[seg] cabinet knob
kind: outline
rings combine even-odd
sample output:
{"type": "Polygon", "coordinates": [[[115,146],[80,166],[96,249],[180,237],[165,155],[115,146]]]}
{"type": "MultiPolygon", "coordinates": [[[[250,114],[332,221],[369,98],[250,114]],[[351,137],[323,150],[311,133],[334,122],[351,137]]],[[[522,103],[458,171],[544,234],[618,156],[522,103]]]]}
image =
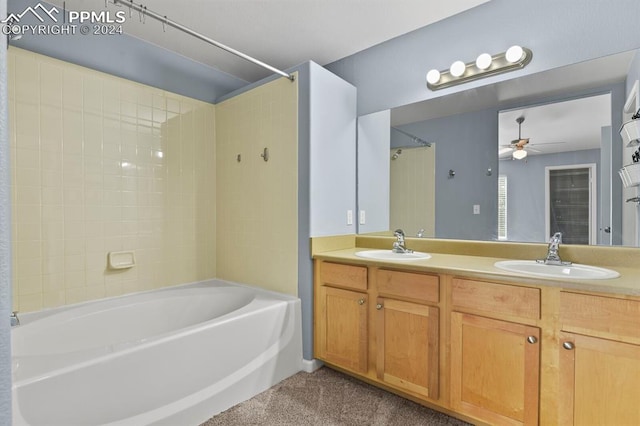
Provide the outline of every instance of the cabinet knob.
{"type": "Polygon", "coordinates": [[[383,304],[379,303],[377,304],[376,305],[376,309],[379,310],[383,308],[383,304]]]}
{"type": "Polygon", "coordinates": [[[569,350],[573,350],[575,347],[574,343],[569,341],[564,341],[562,345],[564,349],[569,350]]]}
{"type": "Polygon", "coordinates": [[[527,337],[527,342],[531,344],[533,344],[537,343],[538,339],[534,336],[532,335],[527,337]]]}
{"type": "Polygon", "coordinates": [[[363,298],[362,298],[358,300],[358,304],[361,305],[363,305],[365,303],[365,299],[363,298]]]}

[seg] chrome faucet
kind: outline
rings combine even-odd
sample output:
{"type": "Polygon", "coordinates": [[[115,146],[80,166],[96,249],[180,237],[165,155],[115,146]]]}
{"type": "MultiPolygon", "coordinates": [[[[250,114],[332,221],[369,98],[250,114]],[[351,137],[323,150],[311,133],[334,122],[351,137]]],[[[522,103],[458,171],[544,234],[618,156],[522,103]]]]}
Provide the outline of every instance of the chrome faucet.
{"type": "Polygon", "coordinates": [[[393,244],[392,252],[397,253],[411,253],[414,251],[406,248],[405,243],[405,235],[403,230],[402,229],[398,229],[394,231],[394,236],[398,239],[393,244]]]}
{"type": "Polygon", "coordinates": [[[20,325],[20,321],[18,317],[18,313],[19,312],[15,311],[10,315],[10,323],[11,327],[17,326],[20,325]]]}
{"type": "Polygon", "coordinates": [[[425,234],[425,229],[423,228],[421,228],[416,235],[417,238],[423,238],[425,234]]]}
{"type": "Polygon", "coordinates": [[[543,263],[549,265],[570,265],[571,262],[562,261],[559,255],[559,246],[562,242],[562,232],[556,232],[551,238],[549,242],[547,255],[546,255],[545,259],[540,259],[536,261],[539,263],[543,263]]]}

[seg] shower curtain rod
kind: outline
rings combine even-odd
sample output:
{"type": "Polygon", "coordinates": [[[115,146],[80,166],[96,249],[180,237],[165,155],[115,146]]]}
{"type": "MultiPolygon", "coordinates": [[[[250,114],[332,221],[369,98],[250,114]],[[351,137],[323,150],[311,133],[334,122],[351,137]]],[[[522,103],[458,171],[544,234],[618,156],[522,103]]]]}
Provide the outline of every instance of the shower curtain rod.
{"type": "Polygon", "coordinates": [[[150,10],[141,4],[136,4],[131,0],[111,0],[114,5],[123,5],[137,11],[143,16],[148,16],[174,28],[184,32],[190,35],[215,46],[275,73],[287,78],[292,81],[295,81],[295,76],[280,70],[261,61],[232,48],[203,35],[168,18],[150,10]]]}
{"type": "Polygon", "coordinates": [[[391,126],[391,129],[395,130],[409,137],[413,140],[413,142],[423,146],[430,147],[431,147],[432,143],[426,141],[412,134],[395,127],[391,126]]]}

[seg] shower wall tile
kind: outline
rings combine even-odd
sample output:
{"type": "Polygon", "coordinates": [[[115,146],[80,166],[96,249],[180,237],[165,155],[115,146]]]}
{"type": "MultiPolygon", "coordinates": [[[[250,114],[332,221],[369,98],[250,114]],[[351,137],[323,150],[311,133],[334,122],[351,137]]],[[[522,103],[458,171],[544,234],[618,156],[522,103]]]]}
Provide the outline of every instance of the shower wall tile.
{"type": "Polygon", "coordinates": [[[15,310],[30,311],[216,277],[215,212],[215,109],[212,105],[12,47],[8,51],[9,116],[12,178],[13,232],[13,302],[15,310]],[[113,271],[107,268],[108,251],[132,250],[136,252],[137,265],[133,269],[113,271]]]}
{"type": "MultiPolygon", "coordinates": [[[[217,201],[217,271],[220,278],[256,285],[275,291],[297,295],[297,244],[298,210],[297,163],[298,103],[297,80],[293,83],[286,79],[278,79],[216,105],[216,166],[218,186],[216,193],[217,201]],[[260,155],[267,146],[271,158],[266,163],[260,155]],[[241,162],[237,161],[237,155],[241,155],[241,162]]],[[[196,176],[196,183],[207,185],[201,180],[196,176]]],[[[196,165],[202,162],[196,158],[196,165]]]]}

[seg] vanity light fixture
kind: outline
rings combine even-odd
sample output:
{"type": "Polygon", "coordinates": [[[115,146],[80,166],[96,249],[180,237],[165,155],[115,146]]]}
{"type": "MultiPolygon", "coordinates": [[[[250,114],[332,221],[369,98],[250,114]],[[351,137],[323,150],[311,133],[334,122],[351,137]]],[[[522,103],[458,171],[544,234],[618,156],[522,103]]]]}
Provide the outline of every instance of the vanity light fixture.
{"type": "Polygon", "coordinates": [[[475,63],[476,67],[481,70],[485,70],[490,67],[493,61],[493,59],[491,55],[487,53],[482,53],[484,54],[479,55],[475,63]]]}
{"type": "Polygon", "coordinates": [[[507,51],[492,56],[487,53],[480,54],[475,61],[467,63],[460,61],[455,61],[448,70],[442,70],[432,69],[426,74],[427,87],[432,90],[436,90],[494,75],[523,68],[532,60],[532,51],[526,48],[516,45],[510,47],[507,51]]]}
{"type": "Polygon", "coordinates": [[[449,71],[452,76],[455,77],[459,77],[463,75],[465,73],[466,69],[466,64],[463,62],[459,60],[454,62],[451,66],[449,71]]]}

